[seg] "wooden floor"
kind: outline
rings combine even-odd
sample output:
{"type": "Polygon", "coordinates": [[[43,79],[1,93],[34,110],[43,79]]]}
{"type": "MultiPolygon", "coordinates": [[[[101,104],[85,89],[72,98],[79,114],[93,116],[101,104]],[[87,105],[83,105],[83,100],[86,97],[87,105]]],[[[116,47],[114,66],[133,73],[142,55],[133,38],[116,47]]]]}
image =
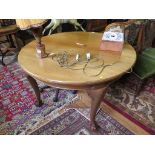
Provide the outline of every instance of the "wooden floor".
{"type": "MultiPolygon", "coordinates": [[[[102,103],[101,105],[101,109],[105,112],[109,114],[110,116],[114,118],[121,124],[134,133],[138,135],[147,135],[150,134],[138,126],[134,123],[129,120],[121,114],[113,109],[109,106],[106,104],[102,103]]],[[[78,94],[80,98],[80,100],[77,100],[75,103],[68,106],[65,108],[86,108],[90,107],[90,101],[91,101],[89,97],[85,92],[79,91],[78,94]]]]}

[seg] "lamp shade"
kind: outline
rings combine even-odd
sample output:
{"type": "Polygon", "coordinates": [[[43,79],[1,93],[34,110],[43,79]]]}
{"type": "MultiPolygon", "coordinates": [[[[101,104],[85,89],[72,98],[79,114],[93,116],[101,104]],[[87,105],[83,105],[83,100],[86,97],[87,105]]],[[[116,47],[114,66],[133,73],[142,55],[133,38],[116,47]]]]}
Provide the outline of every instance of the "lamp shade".
{"type": "Polygon", "coordinates": [[[24,30],[32,28],[36,28],[41,26],[48,20],[46,19],[16,19],[16,23],[18,27],[22,30],[24,30]]]}

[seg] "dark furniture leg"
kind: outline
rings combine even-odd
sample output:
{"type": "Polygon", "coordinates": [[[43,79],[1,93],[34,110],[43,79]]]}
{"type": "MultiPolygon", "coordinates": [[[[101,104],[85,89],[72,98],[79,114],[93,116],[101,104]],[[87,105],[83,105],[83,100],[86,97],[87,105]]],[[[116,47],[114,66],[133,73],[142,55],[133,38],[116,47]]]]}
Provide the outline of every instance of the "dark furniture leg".
{"type": "Polygon", "coordinates": [[[5,53],[3,53],[0,49],[1,57],[2,57],[1,59],[1,63],[4,67],[5,65],[4,61],[5,53]]]}
{"type": "Polygon", "coordinates": [[[56,91],[55,95],[53,99],[54,102],[57,102],[58,100],[59,89],[56,89],[56,91]]]}
{"type": "MultiPolygon", "coordinates": [[[[54,102],[57,102],[58,100],[59,89],[56,89],[56,91],[55,95],[53,99],[54,102]]],[[[42,93],[44,89],[50,88],[51,87],[46,85],[40,88],[40,92],[42,93]]]]}
{"type": "Polygon", "coordinates": [[[40,90],[41,94],[44,90],[45,89],[49,88],[51,87],[46,85],[42,87],[41,86],[40,90]]]}
{"type": "Polygon", "coordinates": [[[135,96],[137,96],[141,93],[140,92],[142,89],[145,83],[145,80],[139,80],[139,82],[137,84],[136,89],[135,96]]]}
{"type": "Polygon", "coordinates": [[[12,50],[16,50],[12,52],[14,52],[16,54],[17,51],[20,51],[20,46],[17,39],[16,34],[10,34],[6,36],[7,38],[7,42],[8,40],[11,45],[11,48],[9,48],[4,51],[3,52],[0,48],[0,53],[2,57],[1,60],[2,65],[5,66],[7,65],[4,63],[4,59],[7,53],[12,51],[12,50]],[[15,40],[16,44],[16,47],[13,40],[12,35],[14,35],[15,40]]]}
{"type": "Polygon", "coordinates": [[[147,79],[143,79],[143,81],[141,78],[137,84],[134,96],[134,98],[133,105],[134,103],[136,98],[140,93],[140,92],[143,88],[144,84],[145,86],[146,80],[147,79]]]}
{"type": "MultiPolygon", "coordinates": [[[[53,97],[53,102],[57,102],[59,99],[58,97],[59,93],[59,89],[56,89],[56,92],[54,98],[53,97]]],[[[50,88],[51,87],[46,85],[40,88],[40,92],[42,93],[44,89],[50,88]]],[[[77,90],[73,90],[72,93],[75,94],[77,93],[77,90]]]]}
{"type": "Polygon", "coordinates": [[[4,59],[5,55],[10,51],[6,49],[6,51],[2,51],[0,48],[1,58],[2,56],[1,61],[1,62],[3,66],[6,66],[5,62],[4,64],[4,59]]]}
{"type": "Polygon", "coordinates": [[[35,79],[28,75],[27,74],[27,78],[33,89],[36,95],[37,99],[37,103],[35,105],[39,107],[43,105],[43,103],[40,96],[40,93],[38,85],[35,79]]]}
{"type": "Polygon", "coordinates": [[[14,42],[12,36],[13,38],[12,34],[9,34],[8,37],[9,40],[12,48],[13,46],[15,48],[14,42]]]}
{"type": "MultiPolygon", "coordinates": [[[[21,47],[21,45],[19,43],[17,37],[18,39],[17,34],[16,32],[14,35],[16,46],[17,50],[20,51],[21,47]]],[[[14,46],[15,46],[15,45],[14,44],[14,46]]]]}
{"type": "Polygon", "coordinates": [[[73,90],[72,92],[73,94],[77,94],[77,90],[73,90]]]}
{"type": "Polygon", "coordinates": [[[4,63],[4,58],[6,54],[7,53],[3,53],[2,56],[2,65],[5,66],[7,65],[4,63]]]}

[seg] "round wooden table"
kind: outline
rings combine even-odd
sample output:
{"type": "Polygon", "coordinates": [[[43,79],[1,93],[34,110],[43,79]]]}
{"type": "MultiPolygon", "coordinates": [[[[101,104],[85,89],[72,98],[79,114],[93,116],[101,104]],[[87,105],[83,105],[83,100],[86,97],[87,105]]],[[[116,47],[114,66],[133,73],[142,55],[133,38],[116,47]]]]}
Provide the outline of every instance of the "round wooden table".
{"type": "Polygon", "coordinates": [[[46,58],[40,59],[36,56],[35,41],[32,42],[23,47],[18,56],[18,61],[22,68],[27,73],[27,77],[33,88],[36,94],[38,101],[38,106],[42,106],[39,89],[35,80],[35,78],[45,83],[49,86],[64,89],[71,89],[78,90],[82,89],[87,91],[88,95],[92,98],[90,117],[91,123],[91,129],[95,131],[96,127],[95,118],[97,109],[100,105],[101,100],[105,93],[108,87],[111,83],[119,78],[129,70],[134,64],[136,60],[136,53],[133,47],[127,43],[125,43],[122,53],[118,52],[106,51],[101,51],[99,48],[101,41],[102,33],[87,32],[67,32],[63,33],[59,33],[48,36],[42,38],[42,41],[45,45],[46,51],[50,55],[46,58]],[[82,60],[86,59],[86,53],[90,53],[90,57],[93,58],[97,57],[99,61],[95,62],[97,67],[104,59],[104,65],[110,65],[105,67],[101,73],[97,76],[91,76],[97,74],[102,68],[88,68],[85,75],[82,69],[78,70],[67,68],[61,67],[57,62],[52,59],[52,55],[58,53],[65,52],[71,54],[72,59],[76,60],[75,59],[77,52],[82,60]]]}

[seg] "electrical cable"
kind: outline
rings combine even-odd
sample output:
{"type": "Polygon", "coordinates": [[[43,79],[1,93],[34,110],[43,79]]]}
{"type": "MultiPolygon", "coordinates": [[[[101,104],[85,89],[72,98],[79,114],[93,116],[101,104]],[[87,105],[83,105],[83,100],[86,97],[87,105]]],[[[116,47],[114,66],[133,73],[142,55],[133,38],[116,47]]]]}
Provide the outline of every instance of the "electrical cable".
{"type": "Polygon", "coordinates": [[[115,63],[108,64],[104,64],[104,60],[97,58],[98,57],[90,58],[90,53],[86,53],[86,58],[87,59],[83,60],[79,58],[79,54],[75,56],[75,61],[74,61],[70,63],[69,63],[68,59],[69,60],[71,56],[72,55],[68,54],[66,51],[61,53],[55,54],[52,55],[52,60],[57,62],[60,66],[61,67],[68,69],[75,70],[82,70],[85,75],[93,77],[98,76],[102,73],[105,68],[113,65],[118,62],[120,61],[113,62],[115,63]],[[88,75],[88,72],[85,71],[88,69],[99,69],[100,67],[101,69],[97,74],[93,75],[88,75]],[[88,64],[100,61],[101,60],[102,60],[102,63],[100,65],[92,66],[88,66],[88,64]],[[77,65],[81,65],[79,64],[84,64],[84,66],[80,68],[72,68],[75,67],[77,65]]]}

